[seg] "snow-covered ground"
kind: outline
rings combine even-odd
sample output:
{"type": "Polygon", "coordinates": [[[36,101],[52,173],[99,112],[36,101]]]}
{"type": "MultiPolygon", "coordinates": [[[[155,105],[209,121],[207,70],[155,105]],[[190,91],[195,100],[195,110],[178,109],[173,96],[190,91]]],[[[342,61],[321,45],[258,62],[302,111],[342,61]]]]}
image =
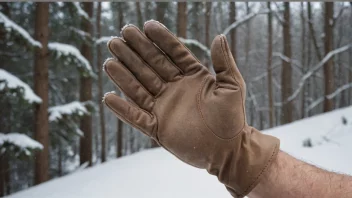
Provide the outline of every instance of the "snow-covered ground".
{"type": "MultiPolygon", "coordinates": [[[[26,198],[30,197],[37,198],[96,198],[100,197],[109,198],[167,198],[194,197],[211,198],[216,197],[227,198],[231,197],[224,187],[218,182],[216,177],[207,174],[205,170],[200,170],[187,165],[177,159],[162,149],[157,148],[145,151],[116,160],[113,160],[95,167],[83,170],[61,178],[52,180],[43,184],[28,189],[9,196],[11,198],[26,198]]],[[[281,149],[299,158],[326,169],[349,174],[352,174],[352,106],[321,115],[306,119],[265,131],[266,133],[274,135],[281,139],[281,149]],[[314,145],[312,147],[303,147],[304,140],[308,144],[314,145]]]]}

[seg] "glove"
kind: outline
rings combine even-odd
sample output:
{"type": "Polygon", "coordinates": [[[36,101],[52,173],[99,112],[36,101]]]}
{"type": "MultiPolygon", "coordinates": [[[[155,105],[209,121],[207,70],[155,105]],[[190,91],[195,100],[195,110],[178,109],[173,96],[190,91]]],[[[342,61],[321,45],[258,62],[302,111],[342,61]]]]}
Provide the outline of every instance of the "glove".
{"type": "Polygon", "coordinates": [[[123,121],[131,125],[152,138],[161,146],[184,162],[198,168],[205,169],[211,174],[217,176],[234,197],[242,197],[246,195],[256,186],[275,158],[279,150],[279,139],[263,134],[246,123],[245,106],[246,89],[244,80],[241,75],[231,54],[225,36],[221,34],[215,38],[211,47],[211,56],[216,76],[212,75],[188,49],[163,25],[156,21],[149,21],[144,24],[144,33],[134,26],[130,24],[121,31],[123,38],[114,38],[108,42],[108,48],[110,52],[116,59],[110,59],[105,62],[104,69],[110,78],[126,96],[127,101],[112,93],[107,93],[102,101],[123,121]]]}

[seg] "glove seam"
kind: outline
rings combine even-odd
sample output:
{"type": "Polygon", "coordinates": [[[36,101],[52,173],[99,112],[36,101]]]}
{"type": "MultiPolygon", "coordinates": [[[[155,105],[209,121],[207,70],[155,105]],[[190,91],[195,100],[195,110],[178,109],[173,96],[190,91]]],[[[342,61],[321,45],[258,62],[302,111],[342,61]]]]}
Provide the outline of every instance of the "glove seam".
{"type": "Polygon", "coordinates": [[[243,130],[245,126],[245,123],[239,132],[232,137],[230,138],[223,138],[219,136],[207,125],[202,112],[201,109],[200,100],[200,96],[205,84],[206,80],[212,76],[208,76],[206,77],[205,77],[201,84],[201,86],[199,90],[198,91],[196,100],[197,100],[198,113],[199,113],[202,119],[203,123],[210,132],[217,138],[224,141],[232,141],[238,137],[240,137],[239,136],[243,130]]]}
{"type": "Polygon", "coordinates": [[[279,143],[275,144],[274,150],[271,156],[266,164],[260,173],[255,179],[243,192],[244,193],[239,193],[243,196],[244,196],[251,190],[253,186],[257,185],[261,178],[263,174],[267,172],[269,167],[272,163],[274,159],[275,158],[279,151],[278,147],[279,143]]]}
{"type": "MultiPolygon", "coordinates": [[[[243,88],[240,83],[239,83],[234,75],[233,71],[231,67],[228,59],[229,55],[225,47],[225,50],[224,47],[224,41],[223,36],[220,37],[221,43],[221,50],[225,59],[227,68],[230,70],[232,78],[234,79],[240,89],[240,93],[242,102],[242,112],[245,118],[245,110],[244,105],[243,93],[242,94],[243,88]]],[[[243,130],[246,124],[246,120],[244,117],[243,121],[243,125],[241,129],[236,133],[238,133],[237,135],[243,130]]],[[[226,46],[226,43],[225,44],[226,46]]]]}

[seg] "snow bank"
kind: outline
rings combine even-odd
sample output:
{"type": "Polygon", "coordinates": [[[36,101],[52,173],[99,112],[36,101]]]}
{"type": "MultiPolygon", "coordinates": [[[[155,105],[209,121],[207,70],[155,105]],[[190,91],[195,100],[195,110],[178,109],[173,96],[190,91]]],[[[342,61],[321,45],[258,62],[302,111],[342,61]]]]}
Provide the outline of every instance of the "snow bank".
{"type": "Polygon", "coordinates": [[[88,72],[91,76],[93,76],[95,75],[89,62],[80,52],[76,47],[68,44],[59,43],[55,42],[52,42],[48,44],[48,48],[51,50],[55,51],[59,57],[63,55],[66,56],[72,56],[76,59],[77,59],[80,64],[77,65],[80,67],[82,67],[83,70],[88,72]]]}
{"type": "MultiPolygon", "coordinates": [[[[232,198],[222,184],[218,182],[216,177],[210,175],[204,170],[197,169],[185,164],[163,149],[158,148],[148,150],[129,156],[113,160],[95,167],[86,169],[58,179],[53,180],[17,193],[8,198],[25,198],[29,197],[42,198],[95,198],[99,197],[110,198],[114,198],[118,197],[125,198],[168,198],[193,197],[212,198],[216,197],[227,198],[232,198]]],[[[352,159],[351,155],[352,145],[351,143],[352,137],[351,129],[352,125],[352,107],[349,107],[303,120],[265,131],[265,132],[281,139],[281,149],[299,158],[321,167],[327,169],[349,174],[352,174],[352,159]],[[303,147],[303,141],[310,137],[313,143],[313,147],[303,147]],[[342,122],[343,115],[347,120],[347,122],[342,122]],[[329,142],[324,140],[329,138],[329,142]]]]}
{"type": "Polygon", "coordinates": [[[54,122],[52,121],[57,121],[61,119],[66,115],[77,114],[81,116],[82,116],[89,113],[87,109],[84,105],[83,103],[76,101],[70,103],[62,105],[51,107],[48,110],[50,115],[49,117],[49,121],[54,122]]]}
{"type": "Polygon", "coordinates": [[[22,88],[23,90],[24,99],[28,101],[30,103],[40,103],[42,102],[41,98],[36,95],[33,91],[28,84],[25,83],[15,76],[6,71],[7,70],[0,69],[0,90],[2,90],[6,88],[13,89],[22,88]]]}
{"type": "Polygon", "coordinates": [[[33,46],[38,47],[42,47],[41,43],[33,39],[28,32],[11,20],[6,16],[2,13],[0,11],[0,24],[3,23],[8,32],[9,31],[14,31],[16,32],[24,38],[27,42],[33,46]]]}
{"type": "MultiPolygon", "coordinates": [[[[0,147],[1,147],[6,143],[16,147],[17,148],[19,148],[22,152],[23,150],[25,154],[28,155],[30,154],[30,149],[41,149],[44,147],[40,143],[32,139],[26,135],[25,134],[15,133],[16,132],[5,134],[0,132],[0,147]]],[[[1,149],[1,153],[2,152],[6,151],[6,148],[4,147],[2,148],[1,149]]]]}

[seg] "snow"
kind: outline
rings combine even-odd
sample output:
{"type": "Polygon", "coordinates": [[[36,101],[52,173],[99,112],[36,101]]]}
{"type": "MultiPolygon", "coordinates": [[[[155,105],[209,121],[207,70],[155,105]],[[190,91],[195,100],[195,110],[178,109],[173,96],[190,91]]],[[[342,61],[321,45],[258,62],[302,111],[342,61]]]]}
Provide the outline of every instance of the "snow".
{"type": "Polygon", "coordinates": [[[90,20],[89,15],[81,8],[80,3],[81,2],[72,2],[76,9],[78,13],[78,15],[79,15],[84,18],[88,20],[90,20]]]}
{"type": "MultiPolygon", "coordinates": [[[[218,182],[216,177],[210,175],[204,170],[198,169],[185,164],[163,149],[158,148],[144,151],[89,168],[74,173],[30,188],[12,195],[7,198],[25,198],[29,197],[42,198],[94,198],[98,197],[111,198],[121,197],[124,198],[170,198],[191,197],[214,198],[212,197],[232,198],[222,184],[218,182]]],[[[265,133],[273,135],[281,139],[281,149],[299,158],[318,166],[326,169],[348,174],[352,174],[352,160],[351,156],[352,144],[350,143],[352,139],[352,107],[341,109],[264,131],[265,133]],[[312,140],[313,147],[303,147],[303,141],[309,138],[312,140]],[[347,123],[343,124],[341,120],[343,116],[347,119],[347,123]]]]}
{"type": "Polygon", "coordinates": [[[114,91],[109,91],[111,92],[106,92],[103,97],[102,102],[105,103],[105,98],[110,94],[115,94],[116,96],[116,92],[114,91]]]}
{"type": "MultiPolygon", "coordinates": [[[[40,143],[32,139],[26,135],[24,134],[16,133],[14,132],[5,134],[1,132],[0,133],[0,148],[2,145],[7,143],[16,147],[17,148],[18,148],[26,154],[29,155],[30,153],[30,149],[41,149],[44,147],[40,143]]],[[[4,152],[6,149],[7,148],[2,148],[0,152],[4,152]]]]}
{"type": "Polygon", "coordinates": [[[41,103],[42,101],[40,97],[36,95],[29,85],[25,83],[15,76],[3,69],[0,69],[0,90],[2,90],[6,88],[13,89],[22,88],[23,94],[24,99],[30,103],[41,103]]]}
{"type": "Polygon", "coordinates": [[[42,47],[41,43],[32,38],[28,32],[11,20],[6,16],[2,13],[0,11],[0,24],[3,23],[5,27],[8,31],[10,31],[12,30],[16,32],[24,38],[27,42],[33,46],[41,48],[42,47]]]}
{"type": "Polygon", "coordinates": [[[58,121],[63,118],[63,116],[67,115],[76,114],[82,116],[89,113],[89,112],[83,103],[77,101],[73,101],[73,102],[67,104],[51,107],[48,110],[49,114],[49,121],[54,122],[54,121],[58,121]]]}
{"type": "Polygon", "coordinates": [[[80,62],[81,64],[78,65],[78,67],[83,67],[83,70],[87,71],[91,76],[95,76],[95,75],[89,62],[80,52],[76,47],[72,45],[55,42],[52,42],[48,44],[48,47],[49,49],[57,52],[58,56],[64,55],[67,56],[72,56],[80,62]]]}

